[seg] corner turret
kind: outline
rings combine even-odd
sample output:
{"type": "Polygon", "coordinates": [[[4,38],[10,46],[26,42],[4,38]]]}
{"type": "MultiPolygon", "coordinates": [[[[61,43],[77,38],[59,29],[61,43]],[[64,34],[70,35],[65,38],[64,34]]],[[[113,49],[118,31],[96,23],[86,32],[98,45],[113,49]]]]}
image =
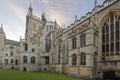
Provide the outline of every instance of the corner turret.
{"type": "Polygon", "coordinates": [[[1,23],[0,32],[0,45],[2,48],[5,44],[6,37],[3,29],[3,25],[1,23]]]}
{"type": "Polygon", "coordinates": [[[0,33],[3,33],[4,35],[3,25],[1,23],[0,33]]]}

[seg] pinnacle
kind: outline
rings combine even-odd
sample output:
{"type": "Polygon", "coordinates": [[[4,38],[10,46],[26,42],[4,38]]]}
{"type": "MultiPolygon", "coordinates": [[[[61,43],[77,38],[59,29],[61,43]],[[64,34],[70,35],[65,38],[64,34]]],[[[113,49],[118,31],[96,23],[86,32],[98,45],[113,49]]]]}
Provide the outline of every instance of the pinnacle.
{"type": "Polygon", "coordinates": [[[4,33],[3,26],[1,23],[0,32],[0,33],[4,33]]]}

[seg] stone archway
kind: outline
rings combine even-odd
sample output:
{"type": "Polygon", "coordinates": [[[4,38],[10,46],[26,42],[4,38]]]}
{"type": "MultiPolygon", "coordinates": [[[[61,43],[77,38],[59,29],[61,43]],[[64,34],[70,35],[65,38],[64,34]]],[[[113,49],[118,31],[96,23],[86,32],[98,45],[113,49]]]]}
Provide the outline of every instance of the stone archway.
{"type": "Polygon", "coordinates": [[[103,72],[103,79],[115,79],[116,77],[115,71],[107,71],[103,72]]]}
{"type": "Polygon", "coordinates": [[[117,71],[115,70],[109,69],[111,70],[108,70],[102,71],[103,75],[103,79],[108,80],[120,80],[120,77],[118,76],[117,75],[117,71]]]}
{"type": "Polygon", "coordinates": [[[14,66],[12,66],[11,69],[14,69],[14,66]]]}
{"type": "Polygon", "coordinates": [[[23,67],[23,71],[25,71],[26,73],[27,69],[26,67],[25,67],[23,67]]]}

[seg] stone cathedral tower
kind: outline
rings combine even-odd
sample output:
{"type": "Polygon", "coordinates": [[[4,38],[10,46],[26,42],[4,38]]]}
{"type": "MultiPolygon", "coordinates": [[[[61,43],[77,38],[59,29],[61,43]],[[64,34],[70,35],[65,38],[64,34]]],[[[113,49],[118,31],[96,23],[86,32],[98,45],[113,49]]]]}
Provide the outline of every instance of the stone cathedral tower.
{"type": "Polygon", "coordinates": [[[43,28],[43,25],[44,27],[47,21],[45,17],[45,13],[44,12],[41,16],[41,18],[39,18],[33,15],[33,9],[31,5],[30,6],[28,10],[28,12],[26,16],[26,31],[25,36],[26,40],[28,40],[29,41],[37,32],[43,28]]]}

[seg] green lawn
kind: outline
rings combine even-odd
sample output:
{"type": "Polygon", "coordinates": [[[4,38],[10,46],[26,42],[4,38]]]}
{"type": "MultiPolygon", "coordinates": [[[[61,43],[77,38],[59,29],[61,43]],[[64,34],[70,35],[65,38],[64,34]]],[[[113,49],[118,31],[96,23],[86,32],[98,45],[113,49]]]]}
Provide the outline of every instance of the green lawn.
{"type": "Polygon", "coordinates": [[[0,68],[0,80],[83,80],[83,79],[71,77],[69,77],[65,75],[55,73],[49,72],[25,72],[14,70],[1,70],[0,68]]]}
{"type": "Polygon", "coordinates": [[[118,77],[120,77],[120,73],[117,72],[116,75],[118,77]]]}

